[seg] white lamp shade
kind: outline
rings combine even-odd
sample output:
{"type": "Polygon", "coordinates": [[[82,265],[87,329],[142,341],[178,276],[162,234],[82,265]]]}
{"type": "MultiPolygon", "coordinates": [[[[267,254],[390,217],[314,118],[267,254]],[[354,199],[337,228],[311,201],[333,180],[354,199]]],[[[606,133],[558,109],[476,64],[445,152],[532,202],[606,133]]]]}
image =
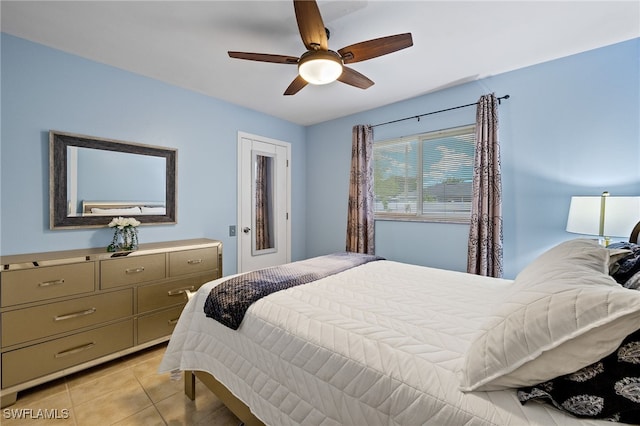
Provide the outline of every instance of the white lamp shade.
{"type": "Polygon", "coordinates": [[[605,197],[595,196],[573,196],[571,200],[566,230],[573,233],[589,235],[596,235],[610,237],[622,237],[630,235],[631,231],[640,219],[640,197],[615,197],[609,196],[605,197]],[[602,204],[603,197],[605,203],[603,229],[600,229],[602,204]]]}
{"type": "Polygon", "coordinates": [[[629,236],[633,228],[640,220],[640,197],[610,197],[606,200],[605,223],[604,235],[620,237],[625,236],[629,236]]]}
{"type": "Polygon", "coordinates": [[[600,235],[599,229],[600,225],[601,196],[573,196],[571,200],[567,222],[566,231],[573,233],[589,235],[600,235]]]}

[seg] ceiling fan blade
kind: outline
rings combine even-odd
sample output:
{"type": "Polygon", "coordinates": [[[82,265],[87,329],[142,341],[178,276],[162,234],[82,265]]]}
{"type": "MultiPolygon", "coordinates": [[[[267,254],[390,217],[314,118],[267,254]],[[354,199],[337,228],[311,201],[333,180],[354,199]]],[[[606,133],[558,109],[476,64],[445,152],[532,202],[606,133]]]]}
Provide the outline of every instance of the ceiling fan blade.
{"type": "Polygon", "coordinates": [[[374,84],[374,82],[362,74],[352,69],[347,67],[343,67],[343,71],[338,80],[346,84],[359,88],[364,89],[368,88],[374,84]]]}
{"type": "Polygon", "coordinates": [[[233,51],[229,51],[228,54],[232,58],[257,61],[274,63],[289,64],[297,64],[299,58],[290,56],[283,55],[279,55],[256,53],[241,52],[233,51]]]}
{"type": "Polygon", "coordinates": [[[285,89],[284,95],[294,95],[308,84],[306,80],[304,80],[299,74],[292,82],[286,90],[285,89]]]}
{"type": "Polygon", "coordinates": [[[406,48],[411,47],[413,44],[411,33],[404,33],[370,40],[358,43],[343,48],[337,51],[342,57],[345,64],[363,61],[394,52],[406,48]]]}
{"type": "Polygon", "coordinates": [[[299,31],[304,44],[308,50],[315,50],[319,48],[321,50],[328,50],[328,40],[324,24],[318,7],[316,1],[312,0],[294,0],[294,7],[299,31]]]}

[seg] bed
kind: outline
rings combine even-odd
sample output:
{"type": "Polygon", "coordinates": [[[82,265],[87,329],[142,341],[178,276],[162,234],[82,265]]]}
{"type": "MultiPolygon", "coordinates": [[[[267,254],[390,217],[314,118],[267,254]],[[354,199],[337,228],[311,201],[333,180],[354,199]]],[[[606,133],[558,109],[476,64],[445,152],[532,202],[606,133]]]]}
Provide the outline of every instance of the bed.
{"type": "MultiPolygon", "coordinates": [[[[236,330],[204,313],[213,293],[237,276],[226,277],[203,285],[184,308],[158,371],[184,371],[186,393],[193,398],[194,374],[213,390],[245,424],[298,425],[610,425],[609,420],[625,421],[638,415],[640,384],[627,386],[622,406],[590,400],[571,415],[546,386],[618,354],[640,325],[640,292],[626,288],[615,276],[622,262],[640,255],[633,247],[603,248],[592,240],[578,239],[559,244],[528,265],[514,280],[497,279],[376,259],[307,283],[280,290],[250,303],[236,330]],[[577,417],[599,409],[599,418],[577,417]]],[[[577,381],[573,391],[580,395],[590,392],[588,380],[577,381]]],[[[640,373],[640,359],[631,351],[630,371],[640,373]]]]}

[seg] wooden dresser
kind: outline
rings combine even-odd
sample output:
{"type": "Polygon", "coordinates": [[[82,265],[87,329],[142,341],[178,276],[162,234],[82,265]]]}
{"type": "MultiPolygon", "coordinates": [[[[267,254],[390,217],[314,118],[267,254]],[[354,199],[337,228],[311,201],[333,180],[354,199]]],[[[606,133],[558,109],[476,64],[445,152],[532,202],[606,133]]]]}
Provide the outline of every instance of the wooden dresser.
{"type": "Polygon", "coordinates": [[[1,355],[0,362],[2,407],[15,403],[18,392],[31,387],[168,340],[188,297],[188,292],[194,291],[204,283],[222,276],[222,243],[216,240],[196,239],[161,243],[141,244],[135,252],[107,253],[104,248],[5,256],[0,258],[0,291],[1,355]]]}

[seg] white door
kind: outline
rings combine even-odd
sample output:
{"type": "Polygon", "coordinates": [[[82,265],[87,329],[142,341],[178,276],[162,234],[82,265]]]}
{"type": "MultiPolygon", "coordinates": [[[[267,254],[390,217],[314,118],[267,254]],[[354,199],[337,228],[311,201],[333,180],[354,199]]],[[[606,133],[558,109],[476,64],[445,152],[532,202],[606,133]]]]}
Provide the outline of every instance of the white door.
{"type": "Polygon", "coordinates": [[[244,272],[290,262],[290,170],[289,166],[290,144],[280,141],[239,132],[238,141],[238,272],[244,272]]]}

